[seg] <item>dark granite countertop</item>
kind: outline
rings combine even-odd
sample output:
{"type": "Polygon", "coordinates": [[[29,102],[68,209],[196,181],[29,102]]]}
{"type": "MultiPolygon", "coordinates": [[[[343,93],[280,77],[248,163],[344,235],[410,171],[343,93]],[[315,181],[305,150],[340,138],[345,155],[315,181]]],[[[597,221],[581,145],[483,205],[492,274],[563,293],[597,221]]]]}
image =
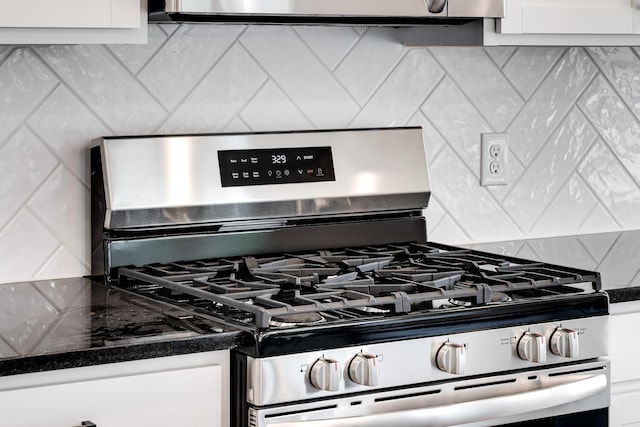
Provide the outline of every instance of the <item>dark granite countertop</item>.
{"type": "Polygon", "coordinates": [[[232,348],[240,343],[241,333],[225,326],[200,318],[194,318],[184,311],[119,290],[107,287],[103,283],[83,278],[71,278],[46,281],[6,284],[0,284],[0,376],[127,361],[232,348]]]}
{"type": "Polygon", "coordinates": [[[626,302],[640,300],[640,230],[628,231],[533,239],[477,244],[470,246],[475,249],[525,258],[600,272],[603,288],[608,294],[612,303],[626,302]]]}
{"type": "MultiPolygon", "coordinates": [[[[120,290],[107,287],[101,282],[83,278],[66,279],[8,284],[0,284],[0,376],[52,370],[233,348],[241,343],[242,333],[220,324],[199,318],[194,318],[182,310],[120,290]]],[[[609,295],[612,303],[640,300],[640,230],[477,244],[470,246],[475,249],[601,272],[603,288],[609,295]]]]}

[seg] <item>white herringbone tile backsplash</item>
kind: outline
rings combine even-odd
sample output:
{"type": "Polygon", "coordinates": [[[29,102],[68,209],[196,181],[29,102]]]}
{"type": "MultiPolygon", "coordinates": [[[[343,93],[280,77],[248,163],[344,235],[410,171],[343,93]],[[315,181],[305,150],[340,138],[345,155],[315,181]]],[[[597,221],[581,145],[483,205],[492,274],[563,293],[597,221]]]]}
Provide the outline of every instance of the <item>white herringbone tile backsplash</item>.
{"type": "Polygon", "coordinates": [[[394,29],[274,26],[150,25],[148,45],[72,45],[41,47],[0,46],[0,283],[82,275],[89,272],[89,189],[88,148],[92,139],[104,135],[372,127],[419,125],[424,128],[434,196],[427,211],[430,240],[459,244],[467,244],[580,233],[629,230],[640,226],[640,48],[459,47],[408,48],[399,43],[394,29]],[[508,186],[484,187],[479,186],[479,149],[481,132],[509,132],[510,156],[508,186]]]}

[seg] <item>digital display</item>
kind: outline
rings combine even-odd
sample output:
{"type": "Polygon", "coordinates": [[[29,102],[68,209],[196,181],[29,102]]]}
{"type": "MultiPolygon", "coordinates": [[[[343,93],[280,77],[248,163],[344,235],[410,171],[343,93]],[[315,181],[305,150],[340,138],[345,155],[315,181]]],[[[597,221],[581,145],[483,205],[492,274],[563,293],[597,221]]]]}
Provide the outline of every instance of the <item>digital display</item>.
{"type": "Polygon", "coordinates": [[[285,154],[275,154],[271,156],[271,160],[272,164],[285,164],[287,163],[287,159],[285,154]]]}
{"type": "Polygon", "coordinates": [[[331,181],[335,181],[335,175],[331,147],[306,147],[300,148],[262,149],[250,150],[228,150],[218,151],[218,158],[220,168],[222,187],[258,185],[331,181]]]}

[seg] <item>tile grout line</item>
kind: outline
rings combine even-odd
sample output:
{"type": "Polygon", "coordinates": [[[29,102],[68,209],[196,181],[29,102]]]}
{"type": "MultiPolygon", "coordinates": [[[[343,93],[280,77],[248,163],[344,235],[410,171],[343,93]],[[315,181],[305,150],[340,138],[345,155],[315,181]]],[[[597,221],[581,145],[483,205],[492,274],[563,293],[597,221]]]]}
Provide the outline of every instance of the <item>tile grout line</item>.
{"type": "MultiPolygon", "coordinates": [[[[602,77],[606,80],[613,90],[613,91],[622,103],[634,118],[636,122],[640,121],[640,116],[633,108],[630,102],[626,100],[622,95],[621,97],[621,91],[616,88],[615,82],[610,78],[607,72],[600,65],[599,61],[595,59],[595,54],[589,49],[593,49],[594,47],[585,48],[587,53],[594,63],[599,70],[602,77]]],[[[631,52],[631,54],[640,60],[640,54],[631,47],[627,47],[631,52]]]]}
{"type": "Polygon", "coordinates": [[[349,47],[338,62],[333,69],[327,66],[317,54],[315,50],[310,46],[293,26],[293,31],[303,44],[314,56],[318,61],[332,77],[334,80],[354,102],[355,104],[359,106],[359,111],[361,111],[363,107],[353,96],[335,75],[335,72],[354,49],[368,31],[368,29],[361,34],[358,35],[353,43],[349,47]]]}
{"type": "MultiPolygon", "coordinates": [[[[577,105],[577,103],[584,93],[590,86],[598,75],[597,71],[592,78],[585,83],[584,87],[576,96],[570,105],[559,118],[555,126],[548,130],[548,135],[536,151],[531,157],[527,163],[526,163],[520,159],[524,166],[525,171],[529,169],[531,165],[540,154],[544,147],[547,145],[554,134],[570,113],[577,105]]],[[[524,173],[517,178],[517,179],[510,190],[507,191],[503,199],[503,201],[509,198],[509,197],[515,190],[516,185],[523,179],[524,173]]],[[[568,55],[568,48],[559,58],[557,61],[547,74],[547,77],[551,72],[551,70],[556,69],[558,65],[565,56],[568,55]]],[[[546,79],[546,77],[538,86],[534,94],[538,92],[546,79]]],[[[510,149],[510,154],[516,154],[511,151],[510,149]]],[[[519,111],[518,115],[523,112],[519,111]]],[[[514,124],[511,122],[510,126],[514,124]]]]}
{"type": "MultiPolygon", "coordinates": [[[[600,71],[600,75],[607,83],[616,97],[622,104],[627,111],[635,120],[635,124],[640,127],[640,118],[634,111],[628,103],[616,88],[605,72],[599,67],[597,61],[591,59],[600,71]]],[[[616,152],[611,146],[605,137],[598,129],[599,128],[592,123],[597,132],[601,137],[604,143],[611,148],[615,158],[616,158],[632,180],[639,189],[640,187],[640,177],[636,177],[630,172],[625,164],[620,159],[616,152]]],[[[588,113],[583,112],[586,117],[588,113]]]]}
{"type": "Polygon", "coordinates": [[[59,81],[59,85],[63,87],[69,91],[79,103],[83,105],[99,123],[101,123],[111,134],[115,134],[114,130],[113,130],[109,124],[105,122],[83,98],[69,85],[66,82],[50,65],[46,59],[42,55],[38,50],[34,50],[33,53],[50,72],[57,77],[59,81]]]}
{"type": "MultiPolygon", "coordinates": [[[[589,212],[586,218],[582,221],[578,227],[578,233],[582,230],[589,219],[594,213],[598,207],[602,207],[607,213],[610,217],[613,222],[617,225],[618,229],[622,228],[616,220],[608,211],[600,199],[584,178],[580,173],[579,170],[574,170],[574,175],[585,187],[596,201],[595,205],[593,207],[589,212]]],[[[584,155],[582,160],[592,151],[597,144],[596,141],[600,138],[596,138],[592,147],[589,148],[588,152],[584,155]]]]}
{"type": "MultiPolygon", "coordinates": [[[[182,98],[173,108],[169,109],[161,102],[159,102],[163,109],[167,111],[168,114],[159,123],[154,129],[157,134],[161,128],[166,125],[171,118],[181,107],[204,81],[238,41],[242,34],[247,31],[247,25],[244,25],[243,28],[220,54],[218,58],[213,63],[192,86],[190,90],[187,90],[182,98]]],[[[181,24],[171,35],[167,37],[167,41],[161,46],[163,47],[183,28],[185,24],[181,24]]],[[[138,79],[136,79],[142,87],[143,86],[156,100],[156,98],[143,82],[138,79]]],[[[154,58],[161,51],[161,47],[154,53],[154,58]]],[[[239,27],[243,25],[236,25],[239,27]]]]}
{"type": "Polygon", "coordinates": [[[622,236],[622,232],[620,232],[614,241],[598,263],[596,267],[597,268],[599,269],[601,265],[613,250],[618,243],[622,236]]]}
{"type": "MultiPolygon", "coordinates": [[[[261,88],[265,86],[270,80],[278,89],[291,103],[310,124],[313,128],[318,128],[317,124],[310,118],[304,110],[300,107],[271,75],[264,67],[260,61],[256,58],[251,49],[247,47],[240,37],[238,37],[237,42],[263,72],[267,77],[265,81],[260,87],[261,88]]],[[[238,115],[241,115],[242,111],[244,111],[251,101],[256,97],[259,92],[259,89],[243,107],[238,110],[238,115]]]]}
{"type": "MultiPolygon", "coordinates": [[[[585,144],[584,153],[576,160],[574,168],[568,173],[566,177],[559,186],[557,191],[551,198],[551,202],[547,204],[538,216],[533,222],[526,234],[532,231],[536,224],[540,222],[545,213],[550,209],[552,202],[558,198],[562,190],[571,179],[577,168],[586,154],[591,151],[592,147],[595,145],[598,135],[596,129],[592,128],[594,135],[590,142],[585,144]]],[[[590,125],[588,120],[575,104],[559,124],[564,123],[573,110],[574,111],[578,112],[585,122],[590,125]]],[[[552,138],[550,137],[532,160],[532,164],[542,153],[544,146],[550,143],[552,138]]]]}

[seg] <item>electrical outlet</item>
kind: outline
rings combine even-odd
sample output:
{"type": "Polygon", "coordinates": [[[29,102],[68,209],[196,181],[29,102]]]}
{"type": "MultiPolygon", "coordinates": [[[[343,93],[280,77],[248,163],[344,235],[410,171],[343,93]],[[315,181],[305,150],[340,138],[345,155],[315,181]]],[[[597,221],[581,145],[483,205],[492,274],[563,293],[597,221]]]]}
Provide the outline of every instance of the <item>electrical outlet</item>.
{"type": "Polygon", "coordinates": [[[504,133],[483,133],[481,136],[481,159],[480,180],[481,186],[500,185],[507,185],[508,149],[508,134],[504,133]]]}

